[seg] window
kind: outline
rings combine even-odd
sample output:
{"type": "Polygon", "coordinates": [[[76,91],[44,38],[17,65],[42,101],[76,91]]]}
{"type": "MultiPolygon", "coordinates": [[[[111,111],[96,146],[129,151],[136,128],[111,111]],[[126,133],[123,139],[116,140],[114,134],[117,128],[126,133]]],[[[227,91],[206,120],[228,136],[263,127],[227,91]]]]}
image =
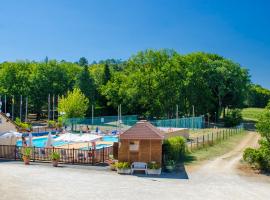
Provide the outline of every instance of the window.
{"type": "Polygon", "coordinates": [[[133,141],[129,143],[129,150],[132,151],[138,151],[139,149],[139,141],[133,141]]]}

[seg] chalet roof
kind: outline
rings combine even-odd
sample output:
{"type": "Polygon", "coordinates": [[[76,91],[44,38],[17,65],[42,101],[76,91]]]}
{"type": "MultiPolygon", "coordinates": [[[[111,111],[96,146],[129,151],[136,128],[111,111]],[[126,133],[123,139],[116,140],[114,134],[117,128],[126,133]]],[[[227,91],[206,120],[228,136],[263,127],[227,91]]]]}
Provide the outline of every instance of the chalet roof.
{"type": "Polygon", "coordinates": [[[6,116],[7,115],[3,113],[1,112],[0,111],[0,115],[6,119],[7,121],[8,122],[9,122],[14,125],[17,130],[19,130],[19,128],[15,122],[6,116]]]}
{"type": "Polygon", "coordinates": [[[120,139],[126,139],[151,140],[163,140],[164,136],[162,135],[161,131],[154,126],[152,124],[145,120],[142,120],[138,122],[132,127],[121,134],[120,135],[120,139]]]}

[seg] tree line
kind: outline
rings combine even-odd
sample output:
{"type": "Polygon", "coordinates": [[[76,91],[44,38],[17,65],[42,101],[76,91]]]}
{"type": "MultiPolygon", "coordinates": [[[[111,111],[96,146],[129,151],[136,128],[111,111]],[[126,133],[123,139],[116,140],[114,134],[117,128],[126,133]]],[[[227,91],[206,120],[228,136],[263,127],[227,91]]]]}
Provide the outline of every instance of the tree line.
{"type": "MultiPolygon", "coordinates": [[[[48,94],[55,97],[56,102],[58,96],[66,95],[67,93],[75,88],[79,88],[89,101],[89,105],[94,105],[96,115],[116,115],[118,104],[122,104],[122,114],[137,114],[149,118],[168,118],[175,117],[177,105],[179,117],[193,114],[193,106],[196,115],[208,114],[213,118],[225,112],[225,108],[240,108],[245,106],[264,107],[270,96],[270,91],[259,86],[251,83],[249,71],[239,64],[234,62],[219,55],[200,52],[193,53],[185,55],[180,54],[173,50],[161,49],[163,50],[147,50],[139,52],[125,61],[113,59],[104,60],[99,62],[88,63],[87,59],[83,57],[77,62],[73,62],[50,60],[47,58],[40,62],[28,61],[4,62],[0,64],[0,93],[2,101],[4,96],[7,95],[7,109],[11,110],[12,100],[14,96],[15,102],[19,102],[20,96],[28,97],[28,105],[29,112],[36,113],[39,118],[48,106],[48,94]]],[[[18,110],[19,103],[15,104],[15,114],[18,115],[19,109],[18,110]]],[[[91,116],[91,106],[89,106],[86,116],[91,116]]]]}

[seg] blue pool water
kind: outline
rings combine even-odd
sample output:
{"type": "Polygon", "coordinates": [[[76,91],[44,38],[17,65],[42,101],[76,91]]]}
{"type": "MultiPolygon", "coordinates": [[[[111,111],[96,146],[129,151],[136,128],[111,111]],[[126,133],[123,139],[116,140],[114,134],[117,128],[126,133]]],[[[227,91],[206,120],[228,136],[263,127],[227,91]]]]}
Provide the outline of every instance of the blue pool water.
{"type": "MultiPolygon", "coordinates": [[[[47,139],[47,137],[43,137],[45,138],[33,138],[33,146],[38,147],[44,147],[46,143],[47,139]]],[[[110,142],[118,142],[118,137],[116,136],[103,136],[102,139],[103,141],[110,142]]],[[[57,141],[53,143],[53,146],[59,146],[63,145],[68,144],[68,142],[58,141],[57,141]]],[[[101,148],[110,146],[112,145],[100,144],[96,146],[97,149],[101,149],[101,148]]],[[[22,142],[23,141],[19,140],[16,145],[18,146],[22,146],[22,142]]],[[[55,136],[53,136],[53,138],[58,138],[55,136]]],[[[87,150],[87,146],[86,148],[83,149],[86,150],[87,150]]],[[[28,144],[28,140],[27,138],[27,142],[28,144]]]]}
{"type": "Polygon", "coordinates": [[[110,142],[118,142],[118,140],[119,140],[117,136],[103,136],[102,139],[103,141],[110,142]]]}
{"type": "MultiPolygon", "coordinates": [[[[33,138],[32,143],[33,141],[33,146],[38,147],[44,147],[46,143],[47,139],[46,137],[42,138],[33,138]]],[[[53,146],[59,146],[67,144],[67,142],[59,141],[57,141],[53,143],[53,146]]],[[[18,146],[22,146],[22,142],[23,141],[19,140],[16,145],[18,146]]],[[[55,136],[52,138],[56,138],[55,136]]],[[[28,139],[27,142],[28,144],[28,139]]]]}

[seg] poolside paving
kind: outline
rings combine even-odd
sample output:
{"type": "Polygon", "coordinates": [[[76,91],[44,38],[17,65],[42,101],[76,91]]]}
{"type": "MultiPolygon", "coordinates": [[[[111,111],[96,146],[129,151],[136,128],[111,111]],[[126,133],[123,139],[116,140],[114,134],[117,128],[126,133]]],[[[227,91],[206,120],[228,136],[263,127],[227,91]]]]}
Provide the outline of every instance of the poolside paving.
{"type": "Polygon", "coordinates": [[[20,162],[0,162],[0,200],[7,200],[19,199],[24,200],[46,200],[50,199],[65,200],[73,199],[74,200],[94,199],[107,200],[111,199],[124,200],[163,199],[169,200],[180,199],[241,199],[245,200],[270,199],[270,182],[247,178],[238,175],[234,175],[226,173],[221,174],[211,173],[205,173],[202,171],[187,173],[172,174],[165,174],[159,178],[155,177],[148,177],[141,175],[134,176],[126,175],[119,175],[114,172],[109,171],[107,167],[65,165],[57,168],[52,167],[49,163],[45,164],[33,163],[29,166],[25,166],[20,162]]]}

